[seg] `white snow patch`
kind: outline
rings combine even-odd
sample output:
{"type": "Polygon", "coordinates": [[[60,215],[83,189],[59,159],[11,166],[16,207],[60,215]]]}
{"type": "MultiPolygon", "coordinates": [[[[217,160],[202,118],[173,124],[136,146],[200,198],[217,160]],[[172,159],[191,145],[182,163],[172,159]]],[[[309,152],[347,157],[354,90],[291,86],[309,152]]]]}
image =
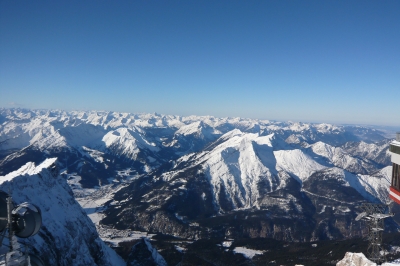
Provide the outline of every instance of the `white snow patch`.
{"type": "Polygon", "coordinates": [[[177,251],[181,253],[183,253],[188,249],[179,246],[177,245],[174,246],[177,251]]]}
{"type": "Polygon", "coordinates": [[[250,249],[243,247],[235,247],[234,252],[235,253],[239,253],[246,257],[247,258],[251,259],[256,255],[260,255],[264,253],[264,251],[250,249]]]}
{"type": "Polygon", "coordinates": [[[233,241],[224,241],[222,244],[223,247],[228,248],[232,245],[233,241]]]}
{"type": "Polygon", "coordinates": [[[397,259],[391,262],[387,262],[382,264],[381,266],[396,266],[400,265],[400,259],[397,259]]]}

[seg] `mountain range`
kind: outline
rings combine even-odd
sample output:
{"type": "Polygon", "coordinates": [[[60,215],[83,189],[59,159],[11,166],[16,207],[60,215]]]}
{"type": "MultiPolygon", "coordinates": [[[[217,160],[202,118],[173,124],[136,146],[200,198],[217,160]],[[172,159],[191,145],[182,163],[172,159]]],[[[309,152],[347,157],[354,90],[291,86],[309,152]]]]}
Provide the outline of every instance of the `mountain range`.
{"type": "MultiPolygon", "coordinates": [[[[2,108],[0,112],[0,175],[4,176],[30,162],[38,164],[49,158],[58,157],[57,166],[60,170],[60,175],[71,187],[75,197],[95,223],[101,238],[106,241],[110,241],[105,232],[109,229],[118,232],[137,231],[179,238],[181,247],[203,239],[250,239],[267,238],[279,241],[302,242],[327,240],[348,239],[365,236],[366,228],[354,219],[360,211],[357,207],[363,202],[390,203],[388,196],[391,172],[390,156],[388,149],[390,141],[382,131],[370,127],[273,121],[238,118],[218,118],[210,116],[180,116],[155,114],[136,114],[112,112],[9,109],[2,108]],[[83,202],[93,202],[90,208],[84,208],[83,202]]],[[[113,246],[126,259],[130,256],[121,247],[133,248],[140,241],[126,237],[113,246]]],[[[159,251],[170,265],[181,253],[176,247],[173,251],[159,251]]],[[[398,230],[397,217],[386,222],[388,231],[398,230]]]]}

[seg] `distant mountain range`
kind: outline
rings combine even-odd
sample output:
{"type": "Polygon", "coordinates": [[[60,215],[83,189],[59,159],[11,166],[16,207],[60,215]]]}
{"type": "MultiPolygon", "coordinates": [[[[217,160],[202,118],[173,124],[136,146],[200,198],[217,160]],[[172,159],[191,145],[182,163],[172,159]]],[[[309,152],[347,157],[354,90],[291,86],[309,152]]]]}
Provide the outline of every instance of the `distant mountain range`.
{"type": "MultiPolygon", "coordinates": [[[[312,241],[328,239],[344,239],[362,235],[366,232],[359,222],[355,221],[360,203],[367,201],[389,203],[388,192],[391,173],[391,166],[388,148],[390,140],[385,137],[387,133],[369,127],[285,122],[237,118],[219,118],[208,116],[192,116],[184,117],[170,115],[83,111],[0,109],[0,176],[15,171],[28,162],[40,163],[47,158],[57,157],[61,174],[67,180],[77,197],[91,197],[83,191],[100,191],[106,187],[110,191],[102,204],[101,217],[98,221],[98,229],[103,226],[110,227],[120,230],[135,230],[174,236],[189,240],[219,238],[233,239],[266,237],[286,241],[312,241]]],[[[396,230],[398,226],[394,219],[388,223],[388,230],[396,230]]]]}

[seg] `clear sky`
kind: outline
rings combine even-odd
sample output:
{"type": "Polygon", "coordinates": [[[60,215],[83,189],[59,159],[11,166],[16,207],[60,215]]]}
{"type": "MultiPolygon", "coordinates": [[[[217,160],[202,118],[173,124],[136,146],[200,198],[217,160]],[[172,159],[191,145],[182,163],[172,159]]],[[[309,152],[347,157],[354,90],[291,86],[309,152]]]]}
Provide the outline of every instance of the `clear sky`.
{"type": "Polygon", "coordinates": [[[125,112],[154,112],[179,115],[213,115],[218,117],[235,116],[288,121],[400,125],[400,0],[370,1],[327,0],[305,1],[199,0],[121,1],[92,0],[76,1],[17,1],[0,1],[0,107],[53,108],[72,110],[105,110],[125,112]]]}

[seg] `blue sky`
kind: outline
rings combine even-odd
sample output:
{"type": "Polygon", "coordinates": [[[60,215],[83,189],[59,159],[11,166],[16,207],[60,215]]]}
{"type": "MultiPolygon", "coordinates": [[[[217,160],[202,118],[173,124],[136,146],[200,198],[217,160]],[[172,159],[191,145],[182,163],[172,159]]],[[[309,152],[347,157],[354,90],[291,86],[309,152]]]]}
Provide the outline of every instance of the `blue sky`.
{"type": "Polygon", "coordinates": [[[104,1],[0,1],[0,107],[55,108],[70,110],[106,110],[126,112],[156,112],[165,114],[231,116],[291,121],[391,125],[400,126],[399,96],[400,92],[400,1],[337,1],[206,1],[104,1]]]}

